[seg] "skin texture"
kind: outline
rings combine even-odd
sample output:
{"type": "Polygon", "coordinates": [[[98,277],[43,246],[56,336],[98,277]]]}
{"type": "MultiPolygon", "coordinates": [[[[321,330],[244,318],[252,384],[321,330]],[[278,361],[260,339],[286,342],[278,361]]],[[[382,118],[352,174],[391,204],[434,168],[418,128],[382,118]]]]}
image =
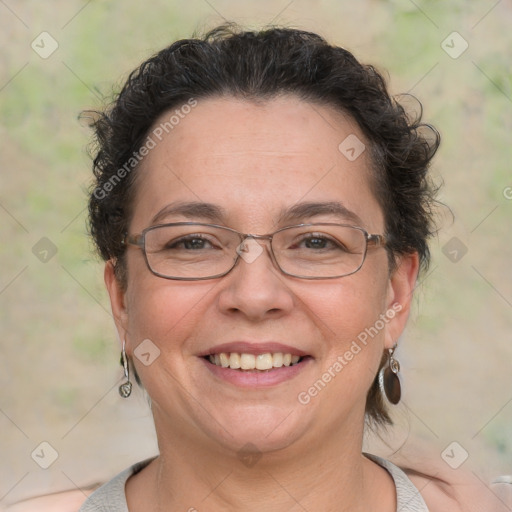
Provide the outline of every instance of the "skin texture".
{"type": "MultiPolygon", "coordinates": [[[[141,250],[131,246],[127,253],[128,283],[125,291],[116,279],[111,261],[106,264],[105,278],[119,335],[125,340],[128,356],[147,338],[159,348],[161,354],[149,367],[133,360],[151,400],[161,456],[126,484],[130,511],[195,507],[199,508],[198,497],[208,496],[202,504],[210,510],[262,510],[272,503],[272,510],[301,510],[299,502],[309,510],[396,510],[394,487],[388,473],[361,455],[365,399],[384,349],[392,347],[405,326],[418,267],[417,255],[403,256],[396,271],[390,277],[386,252],[383,248],[371,249],[360,272],[339,279],[310,281],[285,276],[274,267],[267,250],[251,264],[241,260],[231,273],[219,279],[195,282],[180,282],[158,278],[148,271],[141,250]],[[298,348],[313,357],[292,379],[270,388],[241,389],[215,377],[197,355],[222,342],[279,342],[298,348]],[[298,393],[307,389],[344,353],[360,333],[398,303],[402,308],[351,362],[306,406],[297,401],[298,393]],[[260,458],[250,468],[238,455],[242,448],[260,458]]],[[[248,233],[265,234],[295,222],[353,222],[331,214],[300,218],[284,224],[279,220],[281,211],[301,202],[338,201],[361,218],[360,226],[372,233],[384,233],[383,213],[371,191],[367,151],[351,163],[337,148],[350,133],[365,141],[354,121],[326,106],[309,104],[290,95],[258,103],[228,98],[205,99],[148,154],[138,171],[137,188],[129,233],[140,233],[161,209],[171,203],[189,201],[213,203],[223,209],[224,216],[214,222],[248,233]]],[[[199,216],[170,215],[159,222],[209,221],[199,216]]]]}
{"type": "MultiPolygon", "coordinates": [[[[106,264],[105,276],[120,337],[126,340],[128,355],[144,339],[150,338],[162,354],[148,367],[133,359],[152,401],[161,456],[127,483],[126,491],[130,512],[166,510],[253,511],[396,511],[395,489],[387,473],[361,455],[365,395],[374,375],[383,349],[391,347],[405,326],[418,265],[415,254],[402,259],[396,272],[390,278],[384,249],[370,252],[360,272],[338,280],[306,281],[283,276],[272,265],[266,252],[250,264],[241,261],[228,276],[210,281],[181,283],[157,278],[147,270],[140,251],[130,247],[128,257],[128,285],[125,291],[116,280],[111,261],[106,264]],[[196,354],[218,343],[235,340],[283,342],[301,349],[315,357],[309,366],[289,381],[267,389],[238,389],[211,376],[196,354]],[[319,378],[338,356],[344,354],[351,341],[396,302],[402,306],[400,313],[307,405],[300,404],[296,396],[319,378]],[[250,455],[250,442],[257,457],[249,464],[237,455],[241,447],[250,455]]],[[[152,217],[171,201],[209,201],[225,208],[224,224],[244,232],[267,233],[279,228],[278,211],[302,201],[340,201],[361,218],[361,226],[373,233],[383,232],[383,215],[370,191],[367,154],[350,163],[336,150],[339,143],[351,132],[364,139],[353,122],[333,110],[286,97],[257,105],[232,99],[202,101],[148,156],[140,169],[136,201],[130,232],[135,233],[150,225],[152,217]]],[[[404,468],[432,511],[503,512],[510,509],[503,496],[498,500],[471,471],[453,471],[437,459],[429,460],[428,450],[407,454],[402,450],[392,461],[404,468]]],[[[44,496],[11,506],[8,511],[76,511],[92,489],[44,496]]],[[[326,215],[313,220],[340,221],[326,215]]],[[[170,218],[166,221],[205,219],[170,218]]]]}
{"type": "MultiPolygon", "coordinates": [[[[161,456],[127,483],[126,490],[130,512],[166,510],[251,511],[396,511],[395,488],[387,473],[361,455],[365,395],[377,369],[382,349],[391,347],[404,329],[418,266],[416,255],[402,258],[396,272],[389,277],[384,249],[371,251],[359,273],[341,279],[320,281],[297,280],[278,273],[265,252],[251,264],[241,261],[228,276],[210,281],[181,283],[157,278],[149,272],[138,249],[128,249],[128,285],[126,291],[115,278],[111,261],[106,264],[105,277],[120,338],[125,339],[129,356],[142,340],[150,338],[162,354],[148,367],[133,359],[151,398],[161,456]],[[283,342],[308,352],[315,359],[298,376],[273,388],[241,390],[213,377],[196,354],[218,343],[235,340],[283,342]],[[402,306],[400,313],[307,405],[300,404],[296,396],[317,380],[364,328],[370,326],[396,302],[402,306]],[[238,452],[245,445],[244,452],[257,458],[242,460],[238,452]]],[[[340,201],[361,218],[361,226],[373,233],[383,233],[383,215],[370,191],[367,154],[350,163],[336,148],[351,132],[364,140],[354,122],[326,107],[304,103],[291,96],[258,104],[230,99],[203,100],[146,158],[139,171],[138,188],[130,233],[141,232],[161,208],[174,201],[206,201],[223,207],[227,216],[219,222],[244,232],[263,234],[279,228],[278,211],[302,201],[340,201]]],[[[456,473],[426,450],[407,454],[403,450],[391,460],[404,468],[432,511],[503,512],[511,507],[509,489],[489,491],[473,473],[458,469],[456,473]]],[[[9,507],[11,512],[76,511],[92,489],[44,496],[9,507]]],[[[344,221],[326,215],[299,221],[344,221]]],[[[206,219],[170,217],[165,222],[206,219]]]]}

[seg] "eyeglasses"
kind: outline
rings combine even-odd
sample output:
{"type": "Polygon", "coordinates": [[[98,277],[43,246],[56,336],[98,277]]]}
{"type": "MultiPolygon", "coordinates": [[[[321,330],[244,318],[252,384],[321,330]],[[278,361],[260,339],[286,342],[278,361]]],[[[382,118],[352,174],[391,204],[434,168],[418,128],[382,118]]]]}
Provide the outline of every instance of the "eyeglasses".
{"type": "Polygon", "coordinates": [[[242,257],[249,264],[263,252],[263,248],[257,241],[269,241],[271,259],[281,272],[289,276],[305,279],[331,279],[346,276],[357,272],[362,266],[369,247],[383,247],[386,243],[385,236],[376,234],[370,234],[360,227],[331,223],[300,224],[282,228],[273,233],[265,235],[244,234],[227,227],[217,225],[191,222],[179,222],[148,227],[139,234],[126,235],[123,244],[138,246],[143,252],[148,268],[154,275],[167,279],[192,281],[219,278],[229,273],[242,257]]]}

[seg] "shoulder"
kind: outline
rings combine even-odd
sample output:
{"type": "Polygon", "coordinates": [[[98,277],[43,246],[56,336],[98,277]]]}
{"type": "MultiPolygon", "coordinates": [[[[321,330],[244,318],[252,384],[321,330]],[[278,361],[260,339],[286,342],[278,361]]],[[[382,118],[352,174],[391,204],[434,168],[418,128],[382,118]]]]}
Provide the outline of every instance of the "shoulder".
{"type": "Polygon", "coordinates": [[[472,512],[474,509],[467,508],[468,504],[468,497],[452,482],[445,481],[434,475],[419,473],[409,468],[402,468],[422,496],[430,512],[443,512],[447,510],[454,512],[472,512]]]}
{"type": "Polygon", "coordinates": [[[31,499],[26,500],[10,506],[5,509],[5,512],[77,512],[87,498],[98,486],[94,486],[85,490],[75,490],[46,495],[31,499]]]}
{"type": "MultiPolygon", "coordinates": [[[[434,463],[430,462],[413,464],[409,461],[398,463],[421,494],[430,512],[444,512],[448,510],[452,512],[510,512],[512,504],[512,497],[505,494],[510,491],[488,481],[471,470],[444,468],[442,463],[434,463]]],[[[499,484],[511,489],[512,485],[499,484]]]]}
{"type": "Polygon", "coordinates": [[[124,491],[126,482],[132,475],[137,473],[147,466],[155,458],[151,458],[133,465],[120,473],[109,481],[103,484],[96,484],[83,489],[74,490],[41,496],[14,504],[4,510],[0,508],[0,512],[78,512],[80,508],[84,505],[90,496],[94,495],[92,499],[96,498],[92,507],[96,509],[97,502],[105,502],[111,503],[113,498],[119,506],[126,506],[125,495],[124,491]]]}

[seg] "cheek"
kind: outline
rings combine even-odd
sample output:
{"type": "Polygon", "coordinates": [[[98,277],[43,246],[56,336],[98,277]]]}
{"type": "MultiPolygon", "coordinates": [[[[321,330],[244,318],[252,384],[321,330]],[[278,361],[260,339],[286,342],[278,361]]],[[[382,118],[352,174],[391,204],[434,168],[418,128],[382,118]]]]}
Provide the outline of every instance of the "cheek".
{"type": "Polygon", "coordinates": [[[311,288],[303,293],[301,298],[306,310],[315,318],[325,337],[334,341],[333,344],[342,349],[344,344],[356,338],[359,334],[375,324],[381,314],[385,313],[387,292],[387,278],[382,275],[371,278],[372,271],[365,272],[361,271],[352,276],[348,276],[336,282],[322,284],[314,283],[311,288]]]}
{"type": "Polygon", "coordinates": [[[167,280],[151,275],[133,276],[127,296],[128,300],[128,320],[130,340],[133,348],[144,339],[150,339],[162,352],[182,350],[185,341],[198,322],[201,310],[210,299],[216,284],[212,282],[183,282],[167,280]]]}
{"type": "Polygon", "coordinates": [[[188,393],[183,394],[183,388],[190,389],[194,366],[190,364],[196,357],[189,357],[198,351],[194,336],[203,316],[203,308],[209,303],[216,284],[203,282],[193,283],[181,283],[150,276],[141,281],[134,279],[131,284],[132,288],[130,293],[129,328],[127,342],[133,355],[132,360],[144,387],[155,404],[174,403],[176,407],[185,410],[188,393]]]}
{"type": "Polygon", "coordinates": [[[331,391],[336,396],[364,396],[375,377],[382,355],[386,330],[389,320],[386,316],[388,275],[361,271],[361,274],[347,277],[335,284],[324,285],[315,292],[303,295],[306,309],[317,319],[316,323],[321,332],[325,345],[321,379],[335,382],[331,391]]]}
{"type": "Polygon", "coordinates": [[[321,360],[315,375],[297,394],[298,402],[312,408],[315,417],[333,423],[332,427],[338,429],[352,411],[361,417],[364,413],[367,394],[378,370],[384,347],[385,324],[380,318],[385,313],[386,305],[385,281],[373,282],[373,287],[369,289],[370,282],[366,281],[365,286],[359,286],[357,280],[348,277],[335,286],[324,286],[316,301],[308,300],[306,306],[316,320],[317,327],[321,330],[323,347],[321,360]]]}

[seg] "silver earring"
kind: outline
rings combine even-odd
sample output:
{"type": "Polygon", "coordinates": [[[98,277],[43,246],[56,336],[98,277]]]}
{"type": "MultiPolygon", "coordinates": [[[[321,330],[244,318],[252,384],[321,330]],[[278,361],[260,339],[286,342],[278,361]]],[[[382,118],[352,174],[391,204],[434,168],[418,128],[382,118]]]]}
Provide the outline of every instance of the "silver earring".
{"type": "Polygon", "coordinates": [[[398,374],[400,370],[400,365],[397,359],[394,358],[394,352],[396,348],[396,344],[392,349],[388,349],[388,364],[381,370],[380,379],[381,386],[388,401],[394,405],[398,404],[401,398],[401,386],[400,379],[398,374]]]}
{"type": "Polygon", "coordinates": [[[128,357],[125,350],[125,341],[123,341],[122,349],[121,354],[121,365],[124,371],[124,377],[126,378],[126,382],[125,382],[119,386],[119,392],[122,398],[128,398],[131,394],[132,388],[132,384],[130,380],[129,369],[129,364],[128,357]]]}

